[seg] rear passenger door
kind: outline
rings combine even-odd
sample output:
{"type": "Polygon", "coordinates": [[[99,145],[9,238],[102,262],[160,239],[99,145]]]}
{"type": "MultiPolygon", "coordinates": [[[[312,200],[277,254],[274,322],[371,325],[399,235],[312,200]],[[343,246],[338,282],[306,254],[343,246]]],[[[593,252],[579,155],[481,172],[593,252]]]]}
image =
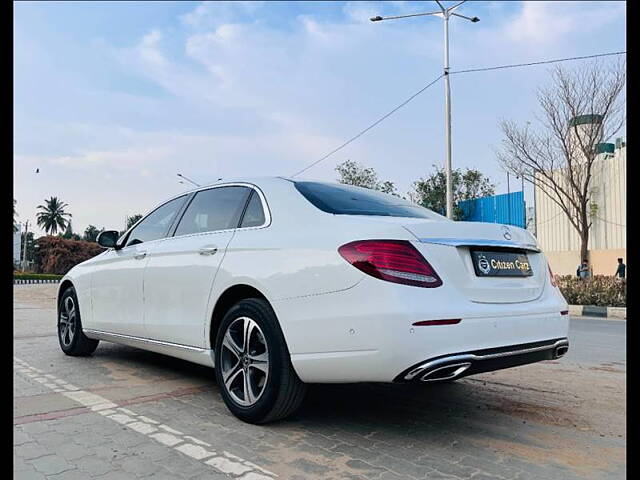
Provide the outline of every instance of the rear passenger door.
{"type": "Polygon", "coordinates": [[[174,227],[173,234],[154,249],[148,261],[144,275],[144,323],[147,338],[192,347],[205,348],[204,328],[210,292],[217,272],[252,191],[249,187],[238,185],[216,187],[196,192],[192,197],[182,216],[174,227]]]}

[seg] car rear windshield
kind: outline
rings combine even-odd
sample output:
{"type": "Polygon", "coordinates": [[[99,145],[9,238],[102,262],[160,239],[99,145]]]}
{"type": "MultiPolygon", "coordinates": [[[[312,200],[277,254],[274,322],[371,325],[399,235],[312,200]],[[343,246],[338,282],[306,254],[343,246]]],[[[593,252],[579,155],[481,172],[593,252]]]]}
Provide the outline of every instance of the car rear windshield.
{"type": "Polygon", "coordinates": [[[437,219],[442,217],[427,209],[404,200],[395,196],[360,187],[317,182],[298,181],[294,183],[298,191],[311,203],[322,211],[333,214],[387,216],[437,219]]]}

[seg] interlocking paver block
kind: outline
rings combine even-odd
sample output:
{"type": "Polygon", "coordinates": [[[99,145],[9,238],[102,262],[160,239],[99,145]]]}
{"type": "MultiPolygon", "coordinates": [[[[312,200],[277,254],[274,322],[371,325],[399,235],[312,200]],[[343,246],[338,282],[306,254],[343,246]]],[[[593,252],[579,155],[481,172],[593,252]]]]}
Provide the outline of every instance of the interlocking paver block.
{"type": "Polygon", "coordinates": [[[39,444],[35,442],[30,442],[21,445],[14,448],[14,453],[19,457],[26,460],[36,459],[36,458],[44,456],[49,453],[39,444]]]}
{"type": "Polygon", "coordinates": [[[35,459],[30,462],[34,467],[38,471],[46,475],[53,475],[73,468],[73,466],[66,462],[66,460],[61,457],[57,455],[46,455],[35,459]]]}
{"type": "Polygon", "coordinates": [[[75,469],[73,470],[66,471],[59,474],[48,476],[46,480],[87,480],[87,473],[75,469]]]}
{"type": "Polygon", "coordinates": [[[26,433],[20,430],[14,430],[13,439],[13,445],[16,446],[31,442],[33,441],[32,437],[30,436],[26,433]]]}
{"type": "Polygon", "coordinates": [[[46,478],[44,474],[34,471],[18,471],[20,472],[15,472],[13,476],[14,480],[45,480],[46,478]]]}
{"type": "Polygon", "coordinates": [[[97,456],[89,456],[80,459],[76,461],[77,468],[93,476],[97,476],[102,475],[113,470],[113,465],[109,462],[96,457],[97,456]]]}
{"type": "Polygon", "coordinates": [[[151,474],[157,471],[158,467],[150,460],[143,458],[139,456],[130,456],[118,462],[121,468],[126,472],[134,474],[139,476],[143,476],[151,474]]]}
{"type": "Polygon", "coordinates": [[[289,463],[302,471],[310,475],[321,476],[329,473],[332,469],[326,466],[303,458],[299,458],[289,463]]]}

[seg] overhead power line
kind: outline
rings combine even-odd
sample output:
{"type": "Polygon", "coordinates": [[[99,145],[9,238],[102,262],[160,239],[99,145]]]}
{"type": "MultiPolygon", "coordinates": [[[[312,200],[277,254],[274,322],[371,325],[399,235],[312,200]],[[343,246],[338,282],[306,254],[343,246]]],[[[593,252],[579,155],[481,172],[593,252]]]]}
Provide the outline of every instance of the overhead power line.
{"type": "Polygon", "coordinates": [[[609,221],[601,217],[597,216],[594,217],[605,223],[621,227],[626,228],[626,225],[621,224],[614,222],[609,221]]]}
{"type": "Polygon", "coordinates": [[[357,139],[376,126],[422,93],[434,84],[444,76],[442,73],[441,75],[412,95],[406,100],[357,134],[336,148],[317,160],[313,162],[306,167],[291,176],[292,178],[302,173],[325,160],[357,139]]]}
{"type": "Polygon", "coordinates": [[[536,227],[539,226],[544,225],[554,220],[562,214],[565,213],[561,210],[552,217],[542,222],[540,222],[536,223],[536,227]]]}
{"type": "Polygon", "coordinates": [[[486,71],[503,69],[546,64],[556,63],[575,60],[581,60],[602,57],[626,54],[626,51],[621,51],[619,52],[615,52],[573,57],[533,62],[514,64],[486,67],[482,67],[470,69],[451,71],[450,74],[456,74],[465,73],[486,71]]]}
{"type": "MultiPolygon", "coordinates": [[[[336,148],[291,176],[292,178],[306,171],[325,160],[351,143],[392,115],[426,90],[446,75],[442,74],[412,95],[396,107],[351,138],[336,148]]],[[[626,51],[614,52],[564,58],[532,62],[485,67],[453,71],[449,71],[449,75],[456,74],[496,70],[556,63],[568,61],[591,59],[592,58],[621,55],[626,54],[626,51]]]]}

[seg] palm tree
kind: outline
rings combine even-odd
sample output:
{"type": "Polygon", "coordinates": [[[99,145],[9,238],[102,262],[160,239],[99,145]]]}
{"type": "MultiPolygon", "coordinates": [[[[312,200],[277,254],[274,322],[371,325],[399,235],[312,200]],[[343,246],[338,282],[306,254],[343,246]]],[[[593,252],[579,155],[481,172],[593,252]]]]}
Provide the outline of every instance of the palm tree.
{"type": "Polygon", "coordinates": [[[45,206],[40,205],[36,208],[41,211],[37,213],[37,224],[49,234],[55,234],[59,231],[64,231],[70,221],[65,217],[71,217],[72,215],[63,210],[69,205],[61,201],[56,197],[51,197],[49,200],[45,199],[45,206]]]}

